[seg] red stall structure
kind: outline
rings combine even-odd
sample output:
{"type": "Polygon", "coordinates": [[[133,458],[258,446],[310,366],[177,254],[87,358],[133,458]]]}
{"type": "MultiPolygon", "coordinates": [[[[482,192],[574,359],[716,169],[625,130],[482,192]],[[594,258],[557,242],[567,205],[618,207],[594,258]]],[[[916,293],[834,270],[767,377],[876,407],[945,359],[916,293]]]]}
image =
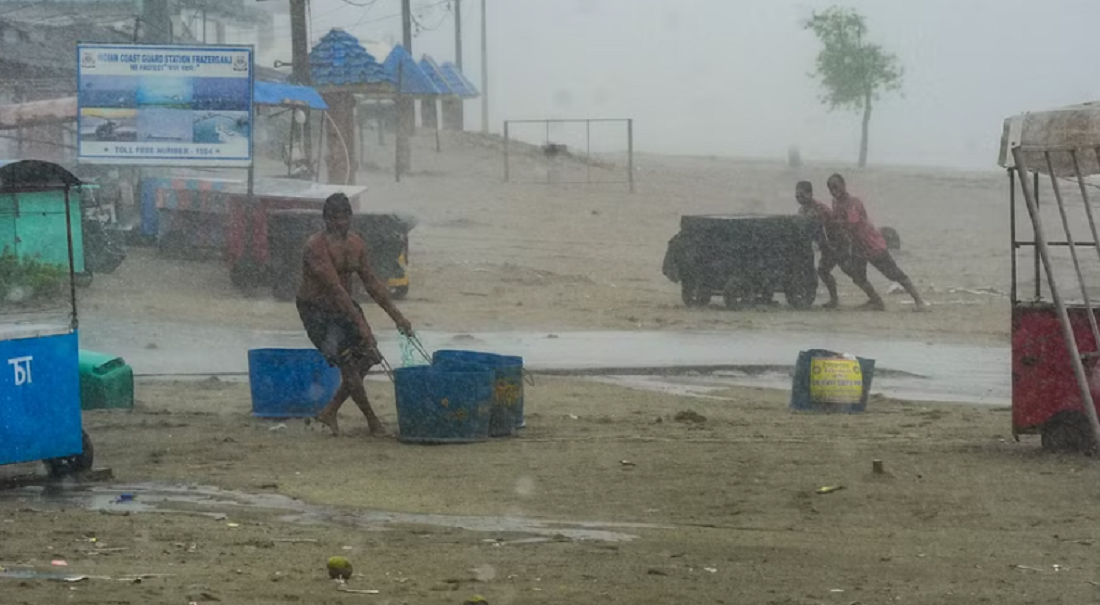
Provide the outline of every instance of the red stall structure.
{"type": "Polygon", "coordinates": [[[159,179],[155,184],[155,203],[158,216],[159,244],[162,254],[172,257],[200,254],[203,249],[226,259],[233,283],[242,287],[267,285],[271,255],[268,246],[268,217],[273,211],[293,209],[320,209],[328,195],[342,191],[361,209],[366,186],[324,184],[300,179],[275,177],[255,179],[252,198],[249,197],[247,182],[243,180],[206,178],[191,176],[159,179]]]}
{"type": "Polygon", "coordinates": [[[1100,173],[1100,102],[1024,114],[1005,119],[999,163],[1008,172],[1011,206],[1012,267],[1011,314],[1012,362],[1012,434],[1040,434],[1043,447],[1050,450],[1100,452],[1100,425],[1095,404],[1100,398],[1100,329],[1097,316],[1100,299],[1100,243],[1092,200],[1100,195],[1095,179],[1100,173]]]}

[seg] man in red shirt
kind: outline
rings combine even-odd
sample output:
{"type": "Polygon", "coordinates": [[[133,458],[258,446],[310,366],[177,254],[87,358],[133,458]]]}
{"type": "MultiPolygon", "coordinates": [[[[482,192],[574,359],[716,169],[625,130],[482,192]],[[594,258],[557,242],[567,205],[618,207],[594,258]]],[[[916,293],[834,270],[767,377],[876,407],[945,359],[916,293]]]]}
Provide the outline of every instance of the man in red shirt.
{"type": "Polygon", "coordinates": [[[848,194],[843,176],[834,173],[828,180],[827,185],[833,197],[832,218],[837,230],[848,234],[851,244],[851,258],[842,264],[842,268],[867,295],[869,300],[862,307],[874,310],[885,310],[885,303],[867,279],[867,263],[871,264],[886,278],[901,285],[913,299],[918,310],[926,310],[926,304],[908,277],[898,266],[888,251],[885,240],[877,228],[871,223],[861,200],[848,194]]]}
{"type": "Polygon", "coordinates": [[[796,186],[795,197],[800,206],[798,214],[813,221],[813,240],[817,243],[821,255],[818,265],[817,274],[828,290],[829,300],[823,307],[827,308],[836,308],[839,304],[836,279],[832,276],[832,270],[838,265],[837,242],[833,241],[830,231],[834,231],[831,207],[814,199],[812,183],[808,181],[799,181],[796,186]]]}

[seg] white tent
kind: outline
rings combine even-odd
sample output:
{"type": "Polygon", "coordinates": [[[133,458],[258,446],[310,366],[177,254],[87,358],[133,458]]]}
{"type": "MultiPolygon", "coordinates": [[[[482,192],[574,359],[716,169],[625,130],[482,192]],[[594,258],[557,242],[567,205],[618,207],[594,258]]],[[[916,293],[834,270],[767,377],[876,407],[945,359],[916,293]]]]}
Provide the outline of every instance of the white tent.
{"type": "Polygon", "coordinates": [[[1100,174],[1100,156],[1097,151],[1100,146],[1100,102],[1092,102],[1046,111],[1025,113],[1005,119],[999,158],[999,165],[1008,168],[1016,167],[1012,151],[1017,146],[1025,148],[1024,160],[1028,170],[1049,173],[1046,157],[1042,151],[1049,151],[1055,174],[1059,176],[1072,176],[1076,174],[1070,150],[1078,150],[1078,160],[1083,176],[1100,174]]]}

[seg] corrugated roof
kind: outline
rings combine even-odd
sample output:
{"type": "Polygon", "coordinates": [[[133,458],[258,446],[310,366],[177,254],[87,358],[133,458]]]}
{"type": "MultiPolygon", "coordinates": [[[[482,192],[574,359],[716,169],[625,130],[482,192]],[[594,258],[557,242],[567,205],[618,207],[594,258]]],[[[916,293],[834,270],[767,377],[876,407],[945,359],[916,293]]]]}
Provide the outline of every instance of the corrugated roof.
{"type": "Polygon", "coordinates": [[[445,62],[440,67],[443,76],[450,90],[461,97],[468,98],[473,98],[479,96],[478,90],[465,77],[457,67],[457,66],[450,62],[445,62]]]}
{"type": "Polygon", "coordinates": [[[369,84],[396,84],[395,79],[390,76],[383,67],[359,42],[357,38],[339,29],[333,29],[314,46],[310,55],[312,83],[319,86],[343,86],[369,84]]]}
{"type": "Polygon", "coordinates": [[[439,65],[435,61],[430,55],[424,54],[419,64],[422,70],[432,82],[440,94],[447,95],[455,94],[448,86],[439,65]]]}
{"type": "Polygon", "coordinates": [[[395,45],[383,63],[384,70],[395,80],[399,82],[400,92],[404,94],[417,95],[439,95],[439,91],[428,76],[418,65],[411,55],[406,51],[402,45],[395,45]]]}

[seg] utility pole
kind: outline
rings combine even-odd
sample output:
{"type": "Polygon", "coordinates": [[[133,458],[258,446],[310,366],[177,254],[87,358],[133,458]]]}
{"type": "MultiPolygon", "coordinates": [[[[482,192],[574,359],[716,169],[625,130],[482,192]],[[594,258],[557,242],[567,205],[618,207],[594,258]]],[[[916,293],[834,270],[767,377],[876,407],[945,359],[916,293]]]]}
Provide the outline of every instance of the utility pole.
{"type": "Polygon", "coordinates": [[[412,43],[412,23],[411,0],[402,0],[402,18],[403,40],[403,45],[406,51],[411,55],[413,54],[412,43]]]}
{"type": "MultiPolygon", "coordinates": [[[[290,0],[291,39],[292,49],[292,77],[295,83],[307,86],[311,84],[311,71],[309,63],[309,56],[307,22],[307,0],[290,0]]],[[[301,126],[301,135],[302,154],[308,162],[312,157],[312,140],[310,124],[308,118],[301,126]]]]}
{"type": "MultiPolygon", "coordinates": [[[[411,98],[403,93],[403,77],[399,77],[398,81],[395,108],[397,115],[396,159],[395,174],[399,182],[401,174],[411,170],[411,156],[410,137],[412,133],[415,109],[411,98]]],[[[411,0],[402,0],[402,17],[403,45],[406,52],[411,56],[413,52],[412,43],[412,23],[411,0]]]]}
{"type": "Polygon", "coordinates": [[[141,42],[152,44],[167,44],[172,42],[172,27],[168,0],[144,0],[143,5],[141,26],[143,30],[141,38],[141,42]]]}
{"type": "Polygon", "coordinates": [[[482,133],[488,133],[489,129],[489,105],[487,43],[487,27],[486,0],[481,0],[481,112],[481,129],[482,133]]]}
{"type": "MultiPolygon", "coordinates": [[[[441,107],[442,113],[441,117],[443,126],[449,129],[460,131],[464,130],[464,101],[460,98],[451,98],[441,101],[441,107]]],[[[459,71],[463,71],[463,44],[462,23],[461,0],[454,0],[455,53],[455,64],[459,71]]]]}
{"type": "Polygon", "coordinates": [[[455,39],[455,65],[461,70],[463,66],[462,39],[462,25],[461,0],[454,0],[455,39]]]}

